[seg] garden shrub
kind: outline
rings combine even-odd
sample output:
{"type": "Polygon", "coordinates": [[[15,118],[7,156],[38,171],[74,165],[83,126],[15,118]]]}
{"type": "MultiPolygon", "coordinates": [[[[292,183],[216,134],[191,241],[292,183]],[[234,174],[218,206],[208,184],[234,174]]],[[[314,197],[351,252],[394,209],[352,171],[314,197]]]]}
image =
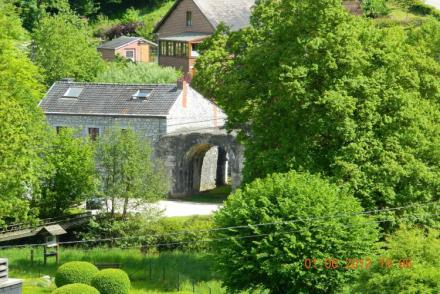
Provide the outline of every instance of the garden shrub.
{"type": "Polygon", "coordinates": [[[76,232],[80,239],[94,239],[101,238],[105,239],[114,238],[123,238],[114,241],[114,245],[119,247],[130,246],[143,246],[143,244],[149,244],[144,250],[153,249],[156,244],[170,243],[174,243],[173,245],[163,246],[158,246],[157,250],[172,250],[176,249],[183,250],[197,250],[197,251],[209,249],[210,242],[197,242],[202,239],[210,237],[207,230],[211,229],[213,225],[211,216],[196,216],[184,217],[162,218],[140,215],[130,215],[123,219],[119,217],[113,218],[109,216],[102,216],[92,221],[80,232],[76,232]],[[186,231],[186,233],[178,234],[173,234],[177,231],[186,231]]]}
{"type": "Polygon", "coordinates": [[[395,233],[387,238],[385,242],[381,246],[380,254],[370,270],[362,272],[356,291],[356,293],[371,293],[375,294],[384,293],[440,293],[440,230],[429,230],[427,234],[423,229],[414,228],[410,229],[406,228],[402,228],[395,233]],[[387,267],[379,260],[389,260],[393,262],[387,267]],[[404,263],[410,259],[411,263],[404,263]]]}
{"type": "Polygon", "coordinates": [[[356,276],[358,271],[344,269],[346,258],[363,258],[369,256],[374,248],[374,242],[379,238],[376,224],[361,214],[362,208],[354,196],[318,176],[293,172],[283,174],[274,174],[264,179],[258,179],[231,195],[224,206],[213,218],[217,227],[233,227],[251,224],[268,223],[273,225],[251,226],[239,229],[219,230],[213,234],[219,241],[213,242],[214,255],[220,271],[224,274],[224,284],[230,292],[263,288],[267,289],[272,293],[337,293],[345,283],[356,276]],[[305,260],[317,258],[317,268],[305,268],[305,260]],[[333,263],[335,270],[328,270],[324,265],[325,261],[330,258],[339,259],[333,263]],[[346,217],[330,217],[343,215],[346,217]]]}
{"type": "Polygon", "coordinates": [[[86,262],[76,261],[72,261],[74,262],[69,262],[64,264],[59,267],[56,273],[55,278],[55,283],[57,287],[61,287],[68,284],[79,283],[86,284],[90,284],[93,277],[99,271],[97,267],[90,263],[86,262]]]}
{"type": "Polygon", "coordinates": [[[54,294],[100,294],[100,292],[96,289],[95,288],[85,284],[77,283],[73,283],[75,284],[68,284],[56,289],[51,293],[54,294]]]}
{"type": "Polygon", "coordinates": [[[369,16],[370,17],[376,17],[386,15],[390,12],[386,5],[386,1],[384,0],[363,0],[362,3],[362,9],[365,15],[369,16]]]}
{"type": "Polygon", "coordinates": [[[98,273],[94,276],[91,283],[93,287],[99,290],[100,294],[127,294],[130,289],[130,280],[127,274],[123,270],[117,269],[104,269],[98,273]]]}

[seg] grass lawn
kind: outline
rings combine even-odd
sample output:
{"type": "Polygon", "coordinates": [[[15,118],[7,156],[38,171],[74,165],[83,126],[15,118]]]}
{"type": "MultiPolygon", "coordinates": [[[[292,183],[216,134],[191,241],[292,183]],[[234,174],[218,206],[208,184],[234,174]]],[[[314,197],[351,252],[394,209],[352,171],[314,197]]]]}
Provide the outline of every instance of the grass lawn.
{"type": "Polygon", "coordinates": [[[230,184],[225,186],[217,187],[218,188],[208,191],[199,193],[184,197],[185,198],[179,198],[179,200],[190,202],[204,203],[219,204],[223,203],[231,193],[231,188],[230,184]]]}
{"type": "MultiPolygon", "coordinates": [[[[218,276],[213,269],[213,264],[209,254],[202,253],[169,252],[158,254],[153,253],[144,255],[137,249],[97,248],[87,250],[83,249],[61,248],[61,263],[77,260],[88,261],[94,263],[120,263],[122,269],[128,273],[132,282],[131,294],[193,293],[194,286],[194,293],[225,293],[218,276]]],[[[50,260],[47,266],[43,266],[42,248],[35,249],[35,259],[32,265],[30,261],[30,248],[0,250],[0,257],[5,257],[9,259],[9,274],[11,278],[20,278],[25,280],[23,294],[30,294],[51,293],[55,287],[52,281],[57,267],[54,263],[54,260],[50,260]]]]}

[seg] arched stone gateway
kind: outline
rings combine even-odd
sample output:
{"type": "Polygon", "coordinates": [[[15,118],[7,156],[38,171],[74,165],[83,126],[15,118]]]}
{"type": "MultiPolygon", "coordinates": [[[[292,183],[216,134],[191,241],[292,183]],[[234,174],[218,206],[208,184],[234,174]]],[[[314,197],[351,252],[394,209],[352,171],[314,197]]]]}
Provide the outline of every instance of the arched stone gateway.
{"type": "Polygon", "coordinates": [[[164,136],[157,141],[155,148],[156,155],[164,161],[171,180],[170,194],[174,196],[183,196],[194,193],[209,190],[227,184],[231,184],[233,189],[237,188],[241,183],[242,178],[241,174],[243,163],[243,147],[236,140],[235,136],[220,131],[212,133],[194,133],[164,136]]]}

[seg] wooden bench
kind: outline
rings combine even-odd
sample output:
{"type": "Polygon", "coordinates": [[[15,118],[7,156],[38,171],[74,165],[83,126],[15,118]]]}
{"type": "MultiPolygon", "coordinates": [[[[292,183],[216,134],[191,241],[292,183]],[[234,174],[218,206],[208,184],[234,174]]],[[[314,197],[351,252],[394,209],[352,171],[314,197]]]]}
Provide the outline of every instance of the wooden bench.
{"type": "Polygon", "coordinates": [[[97,263],[93,264],[99,269],[102,270],[100,269],[105,269],[114,268],[119,269],[121,268],[121,264],[119,263],[97,263]]]}

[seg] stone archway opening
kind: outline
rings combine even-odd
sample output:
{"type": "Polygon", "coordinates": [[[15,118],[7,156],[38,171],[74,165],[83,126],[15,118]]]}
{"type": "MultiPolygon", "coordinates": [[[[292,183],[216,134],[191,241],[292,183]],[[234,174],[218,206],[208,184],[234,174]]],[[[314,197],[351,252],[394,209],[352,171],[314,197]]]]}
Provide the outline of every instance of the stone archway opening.
{"type": "Polygon", "coordinates": [[[194,193],[206,192],[230,184],[231,169],[229,163],[229,156],[227,151],[223,147],[210,144],[197,144],[189,149],[185,156],[185,159],[188,170],[187,179],[187,191],[194,193]]]}

